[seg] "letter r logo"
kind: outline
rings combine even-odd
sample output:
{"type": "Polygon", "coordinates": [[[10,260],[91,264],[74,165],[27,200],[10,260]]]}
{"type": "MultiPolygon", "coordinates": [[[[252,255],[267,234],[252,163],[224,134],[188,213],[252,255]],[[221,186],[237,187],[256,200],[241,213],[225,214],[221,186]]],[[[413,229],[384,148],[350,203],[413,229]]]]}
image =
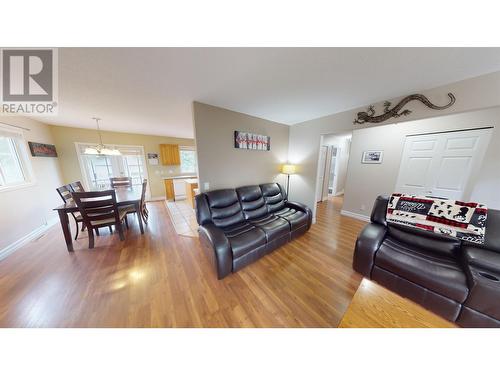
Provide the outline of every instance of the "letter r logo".
{"type": "Polygon", "coordinates": [[[25,102],[30,101],[35,102],[44,102],[53,100],[53,51],[49,49],[35,49],[31,50],[7,49],[2,49],[2,89],[4,102],[25,102]]]}

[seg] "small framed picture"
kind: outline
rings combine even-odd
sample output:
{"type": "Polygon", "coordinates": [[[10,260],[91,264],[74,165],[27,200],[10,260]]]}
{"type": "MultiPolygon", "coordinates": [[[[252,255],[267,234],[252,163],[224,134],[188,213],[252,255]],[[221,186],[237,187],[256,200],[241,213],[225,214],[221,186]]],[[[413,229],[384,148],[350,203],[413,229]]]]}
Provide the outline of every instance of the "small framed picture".
{"type": "Polygon", "coordinates": [[[46,144],[34,142],[28,142],[29,147],[31,152],[32,157],[56,157],[58,156],[56,150],[55,145],[50,144],[46,144]]]}
{"type": "Polygon", "coordinates": [[[383,155],[383,151],[364,151],[362,155],[362,160],[361,162],[365,164],[380,164],[382,163],[383,155]]]}
{"type": "Polygon", "coordinates": [[[148,153],[147,155],[148,161],[150,165],[157,165],[159,164],[158,155],[157,153],[148,153]]]}

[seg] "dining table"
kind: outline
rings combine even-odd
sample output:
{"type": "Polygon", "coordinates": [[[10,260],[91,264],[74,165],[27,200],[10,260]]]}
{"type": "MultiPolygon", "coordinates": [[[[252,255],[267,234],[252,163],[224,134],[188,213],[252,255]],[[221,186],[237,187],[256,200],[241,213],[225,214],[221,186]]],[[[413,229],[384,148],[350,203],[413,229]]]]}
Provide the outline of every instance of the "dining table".
{"type": "MultiPolygon", "coordinates": [[[[72,237],[69,221],[68,214],[72,212],[78,212],[79,210],[74,200],[70,200],[65,203],[53,209],[58,212],[58,213],[68,252],[74,251],[73,246],[73,235],[72,237]]],[[[124,206],[135,205],[136,211],[140,213],[141,208],[141,197],[142,189],[138,187],[115,187],[117,207],[124,206]]],[[[140,214],[137,217],[141,234],[144,234],[143,222],[140,214]]]]}

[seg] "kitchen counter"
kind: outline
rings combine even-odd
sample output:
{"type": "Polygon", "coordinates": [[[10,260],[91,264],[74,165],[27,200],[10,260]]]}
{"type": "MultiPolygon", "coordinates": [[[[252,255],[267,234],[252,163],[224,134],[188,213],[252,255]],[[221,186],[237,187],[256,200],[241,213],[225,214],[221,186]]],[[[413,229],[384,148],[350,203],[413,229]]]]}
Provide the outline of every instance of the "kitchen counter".
{"type": "Polygon", "coordinates": [[[183,175],[181,176],[172,176],[163,178],[165,187],[166,197],[167,201],[174,201],[177,199],[189,199],[193,193],[191,190],[198,187],[197,181],[197,176],[189,175],[183,175]],[[188,187],[188,189],[185,188],[188,187]]]}
{"type": "Polygon", "coordinates": [[[178,176],[175,176],[163,177],[163,180],[178,179],[195,179],[198,177],[195,175],[182,175],[178,176]]]}

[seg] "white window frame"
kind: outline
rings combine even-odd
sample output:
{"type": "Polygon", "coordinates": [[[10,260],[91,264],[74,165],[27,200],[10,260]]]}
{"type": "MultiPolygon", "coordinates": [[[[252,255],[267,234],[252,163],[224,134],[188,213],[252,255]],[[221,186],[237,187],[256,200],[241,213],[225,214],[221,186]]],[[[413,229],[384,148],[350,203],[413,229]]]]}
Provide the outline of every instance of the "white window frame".
{"type": "Polygon", "coordinates": [[[195,154],[196,163],[194,171],[188,171],[186,172],[182,170],[182,160],[179,167],[180,169],[180,173],[184,173],[191,174],[189,173],[197,174],[198,164],[196,149],[194,146],[181,146],[183,145],[179,146],[179,152],[182,151],[193,151],[195,154]]]}
{"type": "MultiPolygon", "coordinates": [[[[82,177],[82,182],[86,190],[90,189],[91,185],[90,181],[89,181],[83,157],[82,149],[86,146],[95,147],[99,145],[97,143],[87,142],[74,142],[79,164],[82,177]]],[[[150,199],[151,195],[151,181],[148,174],[148,166],[146,162],[144,147],[141,145],[131,145],[109,144],[105,144],[103,145],[109,148],[124,149],[131,148],[136,149],[140,149],[140,156],[141,156],[144,168],[144,178],[148,181],[147,185],[146,198],[150,199]]]]}
{"type": "Polygon", "coordinates": [[[32,186],[36,184],[35,176],[33,172],[33,168],[31,163],[30,154],[22,131],[15,130],[1,126],[0,127],[0,132],[4,134],[7,133],[7,136],[11,135],[17,155],[21,170],[24,176],[24,181],[20,183],[0,186],[0,193],[4,192],[17,190],[32,186]]]}

